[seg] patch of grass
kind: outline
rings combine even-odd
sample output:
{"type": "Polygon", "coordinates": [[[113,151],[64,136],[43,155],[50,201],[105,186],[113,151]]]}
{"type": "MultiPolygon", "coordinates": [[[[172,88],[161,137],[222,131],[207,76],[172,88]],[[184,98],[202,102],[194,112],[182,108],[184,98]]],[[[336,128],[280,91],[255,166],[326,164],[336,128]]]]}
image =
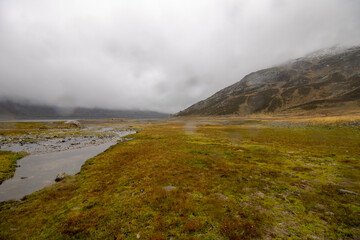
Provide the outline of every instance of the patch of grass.
{"type": "Polygon", "coordinates": [[[80,173],[33,194],[21,202],[5,202],[0,205],[0,239],[123,239],[164,239],[254,239],[355,239],[360,237],[360,197],[356,193],[360,193],[360,135],[357,129],[334,126],[330,129],[321,125],[297,126],[272,126],[259,121],[240,124],[220,124],[225,120],[207,119],[192,125],[191,132],[183,121],[165,122],[143,126],[144,130],[131,136],[133,140],[117,144],[84,164],[80,173]],[[355,193],[343,192],[341,188],[355,193]]]}
{"type": "Polygon", "coordinates": [[[263,222],[262,216],[257,213],[255,218],[251,216],[257,211],[253,209],[250,209],[240,215],[232,216],[226,216],[224,220],[221,222],[220,229],[220,233],[228,239],[235,239],[233,240],[242,239],[259,239],[263,236],[263,232],[261,226],[263,222]]]}
{"type": "Polygon", "coordinates": [[[44,132],[52,130],[67,129],[73,129],[77,128],[68,124],[63,124],[63,122],[1,122],[0,125],[0,135],[17,135],[31,133],[35,134],[37,133],[44,132]]]}
{"type": "Polygon", "coordinates": [[[12,177],[14,175],[16,167],[16,164],[17,160],[18,160],[26,155],[26,153],[16,153],[9,151],[0,151],[0,184],[5,180],[12,177]]]}

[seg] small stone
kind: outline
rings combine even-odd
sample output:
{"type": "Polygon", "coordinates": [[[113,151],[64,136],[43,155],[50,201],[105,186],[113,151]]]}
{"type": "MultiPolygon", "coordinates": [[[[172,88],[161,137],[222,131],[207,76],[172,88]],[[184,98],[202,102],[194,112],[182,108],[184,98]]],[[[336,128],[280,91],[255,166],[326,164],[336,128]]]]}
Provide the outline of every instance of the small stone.
{"type": "Polygon", "coordinates": [[[358,193],[351,191],[343,189],[338,189],[339,194],[340,193],[344,193],[345,195],[345,193],[350,194],[358,195],[358,193]]]}
{"type": "Polygon", "coordinates": [[[329,211],[325,212],[326,217],[327,216],[331,216],[335,214],[334,213],[329,211]]]}
{"type": "Polygon", "coordinates": [[[62,172],[58,174],[55,179],[56,182],[62,181],[66,176],[69,176],[64,172],[62,172]]]}
{"type": "Polygon", "coordinates": [[[226,200],[229,198],[223,194],[219,193],[217,193],[216,196],[218,199],[222,200],[226,200]]]}
{"type": "Polygon", "coordinates": [[[249,192],[253,189],[249,188],[243,188],[243,191],[245,192],[249,192]]]}
{"type": "Polygon", "coordinates": [[[260,191],[255,194],[256,196],[256,197],[260,198],[264,198],[265,196],[265,194],[260,191]]]}
{"type": "Polygon", "coordinates": [[[170,185],[166,186],[164,186],[163,189],[169,192],[175,189],[177,187],[170,185]]]}
{"type": "Polygon", "coordinates": [[[139,232],[136,236],[137,239],[140,239],[140,235],[139,232]]]}

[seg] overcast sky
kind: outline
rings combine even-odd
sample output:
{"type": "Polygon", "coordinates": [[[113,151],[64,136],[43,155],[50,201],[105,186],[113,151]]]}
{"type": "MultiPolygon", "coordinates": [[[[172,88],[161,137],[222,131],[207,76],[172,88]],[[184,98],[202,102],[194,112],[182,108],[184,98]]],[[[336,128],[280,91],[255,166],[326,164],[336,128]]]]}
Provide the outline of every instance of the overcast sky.
{"type": "Polygon", "coordinates": [[[322,48],[332,47],[337,44],[348,46],[360,44],[360,1],[355,0],[182,0],[33,0],[0,0],[0,98],[5,98],[64,106],[100,107],[122,109],[136,108],[170,112],[177,112],[225,87],[238,81],[248,73],[278,64],[322,48]]]}

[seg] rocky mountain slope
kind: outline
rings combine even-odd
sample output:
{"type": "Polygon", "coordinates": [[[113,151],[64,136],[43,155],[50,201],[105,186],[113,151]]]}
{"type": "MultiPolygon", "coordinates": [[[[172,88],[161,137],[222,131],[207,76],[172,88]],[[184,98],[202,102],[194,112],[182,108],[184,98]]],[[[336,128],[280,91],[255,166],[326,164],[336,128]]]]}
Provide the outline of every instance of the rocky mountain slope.
{"type": "Polygon", "coordinates": [[[283,65],[270,68],[251,73],[238,82],[218,92],[205,100],[201,101],[182,111],[177,114],[178,116],[195,115],[215,115],[265,113],[272,113],[298,111],[304,111],[316,109],[323,109],[335,107],[340,107],[344,105],[360,109],[360,46],[346,49],[334,49],[319,51],[301,58],[291,61],[283,65]]]}
{"type": "Polygon", "coordinates": [[[52,106],[42,105],[38,105],[19,103],[11,101],[0,101],[0,120],[21,120],[25,119],[29,120],[46,119],[90,119],[113,118],[120,118],[143,119],[161,118],[165,118],[169,116],[169,114],[162,113],[151,111],[129,110],[113,110],[97,108],[75,108],[71,109],[67,108],[59,108],[52,106]]]}

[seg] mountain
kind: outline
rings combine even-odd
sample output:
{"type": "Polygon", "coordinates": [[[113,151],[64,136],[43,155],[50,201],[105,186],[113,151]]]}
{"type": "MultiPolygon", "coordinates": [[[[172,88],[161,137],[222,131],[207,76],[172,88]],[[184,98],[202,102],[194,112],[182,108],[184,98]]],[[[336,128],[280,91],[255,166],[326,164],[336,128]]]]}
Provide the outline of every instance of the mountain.
{"type": "Polygon", "coordinates": [[[129,110],[112,110],[97,108],[75,108],[71,109],[67,108],[60,108],[52,106],[27,104],[10,101],[0,101],[0,120],[29,120],[52,119],[90,119],[113,118],[121,118],[144,119],[150,119],[165,118],[169,116],[169,114],[162,113],[151,111],[129,110]]]}
{"type": "Polygon", "coordinates": [[[193,105],[177,114],[177,116],[198,115],[215,115],[265,113],[295,112],[322,109],[328,109],[345,106],[351,109],[360,109],[360,46],[345,49],[335,48],[315,52],[304,57],[289,62],[285,64],[251,73],[238,82],[221,90],[210,97],[193,105]]]}

